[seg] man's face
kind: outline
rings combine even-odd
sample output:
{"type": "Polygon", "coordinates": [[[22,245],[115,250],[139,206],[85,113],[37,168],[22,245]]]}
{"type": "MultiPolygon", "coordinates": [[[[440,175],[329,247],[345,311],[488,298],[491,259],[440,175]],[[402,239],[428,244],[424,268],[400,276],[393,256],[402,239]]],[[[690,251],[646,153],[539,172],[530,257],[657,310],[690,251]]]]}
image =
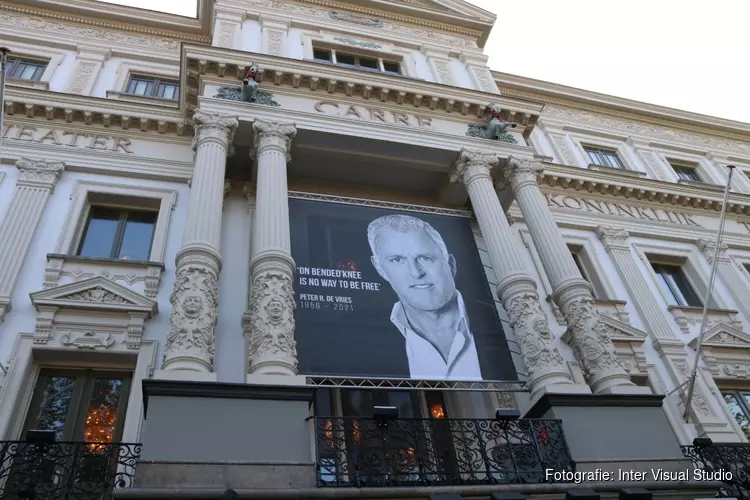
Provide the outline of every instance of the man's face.
{"type": "Polygon", "coordinates": [[[452,255],[447,261],[441,253],[439,247],[427,233],[421,230],[405,232],[391,230],[382,232],[376,242],[375,254],[372,258],[372,262],[378,272],[391,286],[401,301],[419,310],[435,311],[441,308],[452,299],[456,291],[454,282],[455,270],[455,261],[452,255]]]}

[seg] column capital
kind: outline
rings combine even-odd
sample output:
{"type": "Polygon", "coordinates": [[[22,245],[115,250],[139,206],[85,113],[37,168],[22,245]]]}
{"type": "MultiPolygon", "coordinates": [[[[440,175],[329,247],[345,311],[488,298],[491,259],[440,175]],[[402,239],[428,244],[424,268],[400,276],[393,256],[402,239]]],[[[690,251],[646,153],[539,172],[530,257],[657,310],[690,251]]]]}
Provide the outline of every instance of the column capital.
{"type": "Polygon", "coordinates": [[[19,170],[21,174],[19,181],[24,184],[48,188],[52,191],[61,173],[64,171],[65,165],[63,162],[59,162],[43,160],[37,160],[26,158],[22,158],[17,161],[15,165],[19,170]]]}
{"type": "Polygon", "coordinates": [[[211,114],[198,110],[193,116],[195,127],[195,134],[192,143],[192,147],[194,150],[202,144],[210,141],[217,142],[222,145],[228,151],[239,123],[237,117],[217,114],[211,114]]]}
{"type": "Polygon", "coordinates": [[[627,241],[630,235],[626,230],[623,229],[601,226],[596,227],[596,233],[598,237],[603,244],[606,250],[609,251],[614,249],[627,250],[629,251],[629,246],[627,241]]]}
{"type": "Polygon", "coordinates": [[[450,178],[451,183],[461,182],[467,186],[476,180],[483,178],[491,180],[491,171],[499,162],[498,158],[496,154],[486,153],[462,149],[459,158],[456,163],[450,178]]]}
{"type": "Polygon", "coordinates": [[[528,184],[532,183],[538,185],[540,177],[544,170],[543,165],[538,160],[524,160],[510,156],[507,161],[507,164],[504,173],[505,180],[510,183],[513,190],[515,191],[528,184]]]}
{"type": "Polygon", "coordinates": [[[259,155],[267,148],[275,148],[283,152],[287,159],[287,162],[291,161],[291,156],[290,152],[291,146],[291,141],[296,137],[297,131],[295,124],[286,124],[275,122],[268,122],[260,120],[256,120],[253,125],[255,147],[250,156],[259,155]]]}
{"type": "MultiPolygon", "coordinates": [[[[716,249],[716,243],[715,241],[703,238],[699,238],[701,239],[696,240],[695,244],[704,256],[710,261],[714,258],[714,254],[716,249]]],[[[722,241],[719,246],[719,250],[718,257],[720,259],[726,258],[726,253],[728,249],[728,245],[722,241]]]]}

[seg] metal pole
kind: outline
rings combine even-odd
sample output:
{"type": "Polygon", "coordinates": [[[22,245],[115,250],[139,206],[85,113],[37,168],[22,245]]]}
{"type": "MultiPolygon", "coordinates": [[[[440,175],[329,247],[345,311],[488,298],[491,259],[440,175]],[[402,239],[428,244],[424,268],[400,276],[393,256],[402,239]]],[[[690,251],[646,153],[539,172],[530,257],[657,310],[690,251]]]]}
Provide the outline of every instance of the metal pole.
{"type": "Polygon", "coordinates": [[[2,161],[2,140],[4,133],[3,123],[5,104],[4,98],[6,82],[7,54],[11,51],[5,47],[0,47],[0,161],[2,161]]]}
{"type": "Polygon", "coordinates": [[[725,189],[719,228],[716,241],[709,284],[704,301],[703,312],[700,331],[696,348],[695,360],[691,375],[689,379],[689,387],[685,405],[685,409],[683,417],[686,423],[689,423],[689,416],[697,375],[703,344],[706,328],[707,318],[714,287],[717,269],[719,252],[726,219],[727,208],[732,176],[735,168],[735,165],[728,165],[729,173],[727,183],[725,189]]]}

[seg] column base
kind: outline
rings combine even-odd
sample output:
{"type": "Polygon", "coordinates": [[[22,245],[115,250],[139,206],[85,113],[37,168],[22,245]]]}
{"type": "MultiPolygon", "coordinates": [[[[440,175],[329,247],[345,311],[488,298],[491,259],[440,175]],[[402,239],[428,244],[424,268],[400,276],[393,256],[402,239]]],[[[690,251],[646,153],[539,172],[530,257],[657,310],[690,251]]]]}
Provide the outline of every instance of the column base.
{"type": "Polygon", "coordinates": [[[561,420],[564,433],[573,460],[577,463],[622,462],[637,462],[650,463],[679,462],[685,470],[693,466],[682,454],[679,443],[662,408],[664,395],[624,394],[611,395],[593,394],[559,394],[547,393],[526,411],[525,418],[545,418],[561,420]]]}
{"type": "Polygon", "coordinates": [[[152,379],[157,380],[185,381],[187,382],[191,381],[202,382],[217,382],[217,373],[213,372],[202,372],[191,370],[155,370],[152,379]]]}
{"type": "Polygon", "coordinates": [[[532,393],[530,402],[528,408],[534,407],[541,398],[548,394],[573,394],[590,395],[592,392],[589,386],[584,384],[550,384],[542,387],[532,393]]]}
{"type": "Polygon", "coordinates": [[[307,377],[302,375],[291,376],[283,375],[261,374],[246,374],[246,383],[251,385],[262,386],[278,385],[279,386],[307,386],[307,377]]]}

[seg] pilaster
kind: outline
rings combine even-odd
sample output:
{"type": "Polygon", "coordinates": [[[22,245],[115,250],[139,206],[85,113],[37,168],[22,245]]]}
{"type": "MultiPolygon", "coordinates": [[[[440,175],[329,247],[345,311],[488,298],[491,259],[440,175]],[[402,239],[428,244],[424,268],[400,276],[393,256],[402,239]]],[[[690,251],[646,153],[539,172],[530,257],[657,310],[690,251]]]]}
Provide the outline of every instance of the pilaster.
{"type": "Polygon", "coordinates": [[[290,19],[279,18],[266,16],[260,16],[259,21],[261,23],[262,43],[262,53],[277,56],[285,56],[285,46],[291,21],[290,19]]]}
{"type": "Polygon", "coordinates": [[[176,279],[170,299],[172,310],[170,318],[170,329],[165,345],[161,377],[186,379],[213,380],[214,340],[218,309],[218,278],[221,268],[220,245],[222,211],[225,187],[225,169],[227,153],[238,124],[236,117],[209,114],[199,111],[194,114],[195,134],[193,145],[195,152],[195,167],[192,179],[187,219],[181,248],[176,257],[176,279]]]}
{"type": "Polygon", "coordinates": [[[565,317],[568,329],[564,337],[571,346],[582,366],[592,390],[597,393],[617,392],[617,386],[629,386],[635,388],[615,351],[615,347],[610,337],[610,328],[602,320],[598,312],[590,286],[582,276],[555,222],[539,186],[538,177],[543,171],[542,165],[534,161],[524,161],[510,157],[505,172],[506,181],[510,183],[529,230],[540,259],[553,289],[553,297],[565,317]]]}
{"type": "Polygon", "coordinates": [[[17,182],[15,192],[4,218],[0,223],[0,324],[7,312],[11,310],[11,294],[18,278],[20,271],[48,199],[65,167],[64,163],[22,158],[15,163],[21,174],[17,182]]]}
{"type": "Polygon", "coordinates": [[[447,52],[441,49],[424,45],[420,51],[426,56],[428,64],[430,67],[437,83],[452,86],[457,86],[457,80],[451,68],[451,63],[447,52]]]}
{"type": "Polygon", "coordinates": [[[598,226],[596,232],[605,249],[612,259],[616,269],[627,289],[630,297],[643,320],[647,324],[649,334],[658,339],[676,339],[675,333],[665,316],[665,312],[655,300],[646,280],[638,267],[638,263],[634,257],[628,243],[629,233],[623,229],[598,226]]]}
{"type": "Polygon", "coordinates": [[[104,63],[111,57],[111,50],[98,47],[85,46],[79,45],[75,70],[69,80],[67,86],[66,91],[71,94],[90,95],[99,73],[104,63]]]}
{"type": "MultiPolygon", "coordinates": [[[[719,248],[717,267],[717,274],[722,283],[727,287],[741,313],[745,316],[746,321],[750,321],[750,288],[747,287],[741,277],[741,271],[735,268],[727,254],[728,244],[721,242],[719,248]]],[[[713,264],[714,256],[716,248],[716,242],[711,240],[701,238],[697,240],[695,244],[711,265],[713,264]]]]}
{"type": "Polygon", "coordinates": [[[649,147],[647,142],[631,138],[628,138],[626,142],[633,148],[638,158],[644,165],[649,177],[659,180],[665,180],[672,181],[676,179],[676,176],[672,171],[671,176],[660,159],[654,151],[649,147]]]}
{"type": "Polygon", "coordinates": [[[227,10],[226,7],[216,8],[212,45],[219,47],[232,49],[239,48],[239,44],[236,40],[241,32],[244,15],[239,11],[227,10]]]}
{"type": "Polygon", "coordinates": [[[525,271],[523,263],[513,244],[512,233],[504,212],[495,192],[490,171],[499,163],[496,155],[470,151],[463,149],[451,177],[451,182],[462,182],[466,187],[498,281],[496,292],[508,314],[526,365],[529,385],[534,394],[547,385],[574,384],[550,332],[547,318],[541,308],[536,283],[525,271]]]}
{"type": "Polygon", "coordinates": [[[488,65],[488,56],[481,54],[466,52],[462,52],[459,57],[466,68],[476,89],[482,91],[499,95],[500,92],[490,71],[488,65]]]}
{"type": "Polygon", "coordinates": [[[291,159],[290,152],[291,142],[297,133],[294,125],[256,121],[253,125],[255,136],[255,147],[253,152],[257,165],[256,207],[253,227],[252,258],[250,263],[251,283],[251,293],[248,318],[250,334],[249,345],[249,375],[270,375],[297,376],[297,355],[294,334],[295,325],[294,312],[296,305],[292,288],[295,270],[295,264],[291,255],[287,176],[287,164],[291,159]]]}

